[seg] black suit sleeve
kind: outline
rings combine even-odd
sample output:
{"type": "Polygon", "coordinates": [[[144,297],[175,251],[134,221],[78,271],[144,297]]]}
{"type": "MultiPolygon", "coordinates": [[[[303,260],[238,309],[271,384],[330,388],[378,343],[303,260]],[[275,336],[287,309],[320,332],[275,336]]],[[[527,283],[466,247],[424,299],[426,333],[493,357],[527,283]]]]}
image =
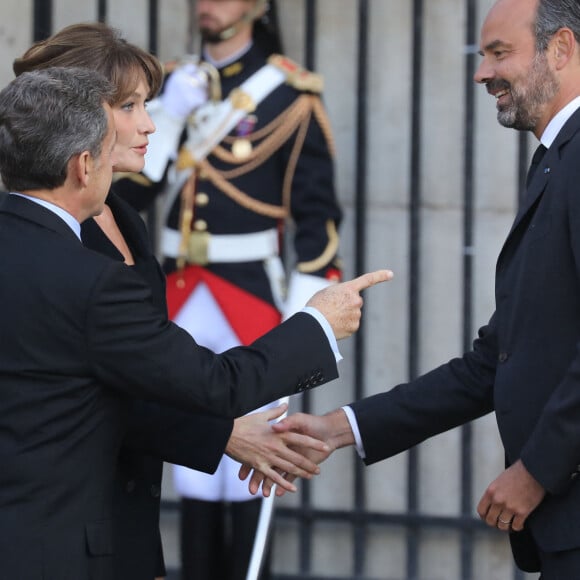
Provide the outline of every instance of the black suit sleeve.
{"type": "Polygon", "coordinates": [[[150,300],[150,291],[141,278],[124,265],[107,262],[92,292],[92,297],[86,314],[87,336],[87,353],[95,375],[102,384],[121,390],[135,397],[172,403],[185,410],[201,410],[225,417],[240,416],[266,403],[322,384],[338,376],[334,354],[319,323],[309,314],[300,312],[247,347],[235,347],[219,355],[198,345],[188,333],[160,315],[150,300]]]}
{"type": "Polygon", "coordinates": [[[350,405],[355,414],[365,452],[365,463],[371,464],[404,451],[435,435],[456,427],[493,411],[493,388],[497,357],[495,326],[493,316],[491,322],[481,329],[472,351],[441,366],[409,383],[396,386],[392,390],[363,399],[350,405]]]}
{"type": "Polygon", "coordinates": [[[214,416],[206,413],[185,412],[165,405],[139,400],[135,400],[131,405],[128,416],[127,431],[123,443],[126,448],[155,457],[163,461],[184,466],[208,473],[214,473],[223,455],[233,427],[233,419],[214,416]]]}

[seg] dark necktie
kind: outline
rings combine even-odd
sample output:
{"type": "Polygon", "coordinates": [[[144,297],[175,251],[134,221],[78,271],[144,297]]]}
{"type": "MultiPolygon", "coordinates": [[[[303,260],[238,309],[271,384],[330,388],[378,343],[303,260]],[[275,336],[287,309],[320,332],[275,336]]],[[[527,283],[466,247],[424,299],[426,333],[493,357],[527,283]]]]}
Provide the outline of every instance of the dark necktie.
{"type": "Polygon", "coordinates": [[[540,143],[533,155],[531,163],[527,173],[526,182],[526,188],[528,188],[532,180],[534,174],[539,164],[540,164],[547,149],[544,145],[540,143]]]}

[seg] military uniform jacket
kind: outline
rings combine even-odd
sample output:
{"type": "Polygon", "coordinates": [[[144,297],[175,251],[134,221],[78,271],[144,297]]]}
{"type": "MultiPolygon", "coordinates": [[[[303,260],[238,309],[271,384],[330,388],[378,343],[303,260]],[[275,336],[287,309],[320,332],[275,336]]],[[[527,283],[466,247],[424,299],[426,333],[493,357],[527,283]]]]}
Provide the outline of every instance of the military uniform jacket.
{"type": "MultiPolygon", "coordinates": [[[[342,215],[335,196],[333,168],[333,143],[329,124],[318,94],[298,89],[287,82],[276,88],[212,152],[199,170],[192,228],[214,234],[241,234],[279,228],[287,218],[294,226],[294,248],[299,270],[309,274],[325,276],[330,270],[337,272],[336,256],[338,249],[337,229],[342,215]],[[236,147],[240,141],[250,142],[252,149],[249,158],[236,157],[236,147]]],[[[255,44],[241,59],[219,70],[223,97],[226,97],[266,63],[266,59],[255,44]]],[[[249,275],[247,267],[228,264],[208,264],[212,271],[272,303],[263,271],[259,269],[249,275]]],[[[168,226],[176,229],[179,224],[179,203],[175,202],[170,212],[168,226]]]]}
{"type": "Polygon", "coordinates": [[[353,404],[369,464],[406,449],[433,435],[495,410],[499,430],[509,466],[520,458],[533,477],[548,491],[545,499],[528,519],[528,531],[509,535],[516,560],[524,570],[537,571],[539,564],[534,545],[525,539],[530,530],[541,549],[550,552],[580,547],[580,484],[578,480],[580,453],[580,198],[578,186],[580,182],[580,111],[576,111],[564,126],[547,152],[530,183],[523,203],[498,259],[495,286],[496,310],[488,325],[481,329],[472,351],[410,383],[353,404]]]}

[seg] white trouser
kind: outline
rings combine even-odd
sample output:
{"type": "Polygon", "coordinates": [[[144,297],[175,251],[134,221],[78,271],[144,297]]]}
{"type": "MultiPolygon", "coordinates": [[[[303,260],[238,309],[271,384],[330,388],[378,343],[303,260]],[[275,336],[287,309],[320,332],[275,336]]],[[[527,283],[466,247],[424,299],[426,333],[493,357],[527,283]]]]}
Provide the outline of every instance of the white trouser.
{"type": "MultiPolygon", "coordinates": [[[[201,281],[173,321],[193,336],[197,343],[218,353],[240,344],[237,336],[230,326],[207,286],[201,281]]],[[[182,497],[212,501],[244,501],[256,498],[248,492],[248,482],[240,480],[238,476],[240,464],[224,455],[215,474],[211,475],[180,466],[174,466],[173,471],[175,490],[182,497]]],[[[264,409],[276,406],[275,402],[261,408],[264,409]]]]}

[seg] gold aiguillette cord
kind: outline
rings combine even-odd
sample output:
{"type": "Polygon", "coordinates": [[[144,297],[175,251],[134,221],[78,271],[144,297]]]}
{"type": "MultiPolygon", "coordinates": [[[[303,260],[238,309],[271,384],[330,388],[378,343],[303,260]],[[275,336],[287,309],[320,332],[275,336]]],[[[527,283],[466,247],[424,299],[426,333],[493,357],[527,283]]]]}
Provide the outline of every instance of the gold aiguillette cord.
{"type": "Polygon", "coordinates": [[[180,243],[176,263],[178,272],[177,283],[177,287],[182,288],[186,285],[183,276],[183,272],[187,262],[188,248],[194,214],[194,201],[197,175],[194,167],[181,192],[180,223],[180,243]]]}

